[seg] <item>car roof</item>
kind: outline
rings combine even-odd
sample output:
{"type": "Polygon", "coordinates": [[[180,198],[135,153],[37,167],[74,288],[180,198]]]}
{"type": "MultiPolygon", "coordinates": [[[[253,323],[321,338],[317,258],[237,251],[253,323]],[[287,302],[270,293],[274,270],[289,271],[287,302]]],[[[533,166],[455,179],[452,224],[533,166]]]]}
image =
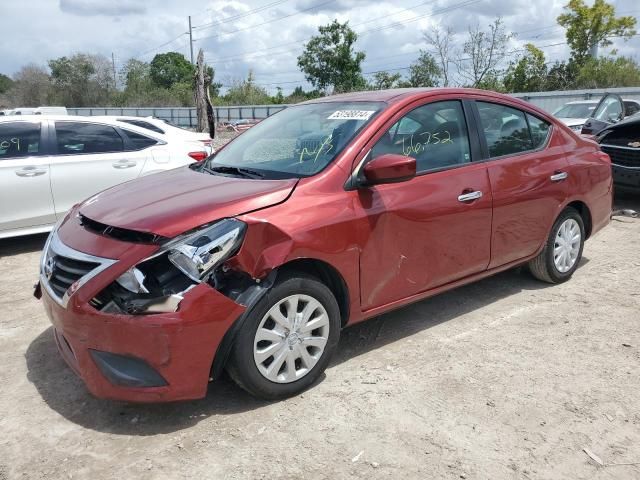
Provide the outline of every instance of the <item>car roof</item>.
{"type": "Polygon", "coordinates": [[[305,104],[328,102],[361,101],[380,102],[393,103],[402,101],[412,97],[419,98],[424,98],[426,93],[435,95],[448,94],[464,96],[467,95],[476,95],[490,98],[503,99],[529,106],[533,105],[529,103],[512,96],[491,91],[471,88],[453,87],[430,87],[428,88],[401,88],[347,93],[328,96],[310,100],[300,103],[305,104]]]}

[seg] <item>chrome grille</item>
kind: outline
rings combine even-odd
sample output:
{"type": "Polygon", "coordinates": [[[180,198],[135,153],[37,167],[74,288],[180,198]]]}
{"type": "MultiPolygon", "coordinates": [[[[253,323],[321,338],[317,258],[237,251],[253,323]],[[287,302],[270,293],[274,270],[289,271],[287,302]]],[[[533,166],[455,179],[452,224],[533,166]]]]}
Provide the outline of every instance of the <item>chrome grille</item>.
{"type": "Polygon", "coordinates": [[[59,255],[54,255],[49,257],[51,273],[48,278],[49,284],[58,297],[62,298],[71,285],[89,273],[100,265],[99,263],[81,261],[59,255]]]}
{"type": "Polygon", "coordinates": [[[608,145],[601,145],[601,149],[610,156],[613,164],[625,167],[640,168],[640,149],[608,145]]]}
{"type": "Polygon", "coordinates": [[[63,244],[54,229],[47,241],[41,260],[40,271],[40,282],[50,295],[54,299],[61,305],[66,307],[70,295],[69,290],[71,286],[75,284],[75,289],[79,288],[92,278],[116,262],[115,260],[90,255],[73,249],[63,244]]]}

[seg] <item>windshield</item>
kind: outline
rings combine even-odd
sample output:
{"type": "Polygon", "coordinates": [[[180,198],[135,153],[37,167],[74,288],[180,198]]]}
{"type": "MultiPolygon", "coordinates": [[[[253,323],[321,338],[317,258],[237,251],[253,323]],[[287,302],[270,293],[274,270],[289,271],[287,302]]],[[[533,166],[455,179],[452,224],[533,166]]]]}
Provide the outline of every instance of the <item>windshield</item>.
{"type": "Polygon", "coordinates": [[[591,116],[591,114],[595,108],[596,104],[567,104],[562,107],[555,112],[554,116],[561,118],[587,118],[591,116]]]}
{"type": "Polygon", "coordinates": [[[321,171],[336,158],[349,142],[386,104],[380,102],[328,102],[294,106],[285,109],[255,125],[207,160],[199,170],[207,172],[246,176],[248,171],[253,178],[285,178],[311,176],[321,171]]]}

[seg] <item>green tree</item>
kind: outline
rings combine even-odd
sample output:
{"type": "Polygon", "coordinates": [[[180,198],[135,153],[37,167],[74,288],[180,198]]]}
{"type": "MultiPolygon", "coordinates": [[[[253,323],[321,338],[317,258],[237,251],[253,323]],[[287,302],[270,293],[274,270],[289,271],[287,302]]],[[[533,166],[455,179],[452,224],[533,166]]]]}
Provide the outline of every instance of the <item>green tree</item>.
{"type": "Polygon", "coordinates": [[[440,83],[441,75],[441,71],[434,57],[428,52],[421,50],[418,59],[409,66],[409,77],[407,81],[401,83],[401,86],[408,87],[437,87],[440,83]]]}
{"type": "Polygon", "coordinates": [[[0,74],[0,94],[7,92],[12,86],[14,82],[11,78],[3,74],[0,74]]]}
{"type": "Polygon", "coordinates": [[[382,71],[374,73],[373,81],[369,83],[368,88],[374,90],[390,89],[398,86],[402,76],[400,73],[394,73],[392,74],[386,71],[382,71]]]}
{"type": "Polygon", "coordinates": [[[53,85],[52,101],[67,106],[78,107],[108,104],[113,82],[111,64],[104,56],[79,53],[69,57],[65,56],[48,61],[53,85]]]}
{"type": "Polygon", "coordinates": [[[575,84],[576,88],[586,88],[586,89],[636,86],[640,85],[640,69],[638,63],[631,58],[621,57],[615,58],[605,57],[595,59],[591,58],[587,59],[578,72],[575,84]]]}
{"type": "Polygon", "coordinates": [[[366,84],[361,71],[361,65],[365,57],[365,52],[354,52],[354,44],[357,39],[357,34],[349,27],[348,22],[342,24],[335,20],[330,24],[319,27],[319,34],[311,38],[309,42],[305,45],[303,53],[297,59],[299,67],[305,75],[306,79],[315,87],[325,91],[331,87],[334,92],[346,92],[363,88],[366,84]]]}
{"type": "Polygon", "coordinates": [[[566,29],[567,42],[572,52],[572,59],[579,65],[585,61],[593,47],[598,46],[605,47],[611,45],[610,37],[621,37],[627,40],[635,34],[636,19],[632,16],[615,17],[615,6],[601,0],[596,0],[591,8],[585,4],[584,0],[571,0],[564,8],[565,12],[557,17],[558,23],[566,29]]]}
{"type": "Polygon", "coordinates": [[[256,84],[253,72],[250,70],[246,79],[239,81],[235,81],[221,100],[228,105],[246,105],[269,104],[271,103],[271,98],[264,88],[256,84]]]}
{"type": "Polygon", "coordinates": [[[530,92],[543,91],[545,88],[545,83],[547,75],[547,68],[544,53],[529,42],[525,47],[525,54],[516,62],[512,62],[507,71],[503,80],[505,89],[510,92],[530,92]]]}
{"type": "Polygon", "coordinates": [[[574,61],[571,60],[567,61],[557,61],[548,69],[548,73],[545,82],[544,90],[548,91],[555,90],[567,90],[575,87],[575,83],[578,72],[578,67],[574,61]]]}
{"type": "Polygon", "coordinates": [[[276,95],[272,98],[272,102],[275,104],[283,104],[284,102],[284,97],[282,89],[283,88],[278,86],[277,88],[276,86],[277,91],[276,95]]]}
{"type": "Polygon", "coordinates": [[[150,64],[150,77],[153,83],[157,86],[169,89],[176,83],[193,83],[195,71],[195,66],[190,63],[183,55],[177,52],[169,52],[155,55],[150,64]]]}

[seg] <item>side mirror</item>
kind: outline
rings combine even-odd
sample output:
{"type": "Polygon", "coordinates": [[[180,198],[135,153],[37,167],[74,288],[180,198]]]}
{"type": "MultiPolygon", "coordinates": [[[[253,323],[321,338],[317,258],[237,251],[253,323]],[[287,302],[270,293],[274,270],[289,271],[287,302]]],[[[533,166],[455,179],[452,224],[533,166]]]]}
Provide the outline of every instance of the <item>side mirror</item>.
{"type": "Polygon", "coordinates": [[[371,185],[402,182],[410,180],[416,176],[416,162],[415,158],[397,154],[384,154],[375,158],[366,164],[363,171],[366,181],[366,185],[371,185]]]}

